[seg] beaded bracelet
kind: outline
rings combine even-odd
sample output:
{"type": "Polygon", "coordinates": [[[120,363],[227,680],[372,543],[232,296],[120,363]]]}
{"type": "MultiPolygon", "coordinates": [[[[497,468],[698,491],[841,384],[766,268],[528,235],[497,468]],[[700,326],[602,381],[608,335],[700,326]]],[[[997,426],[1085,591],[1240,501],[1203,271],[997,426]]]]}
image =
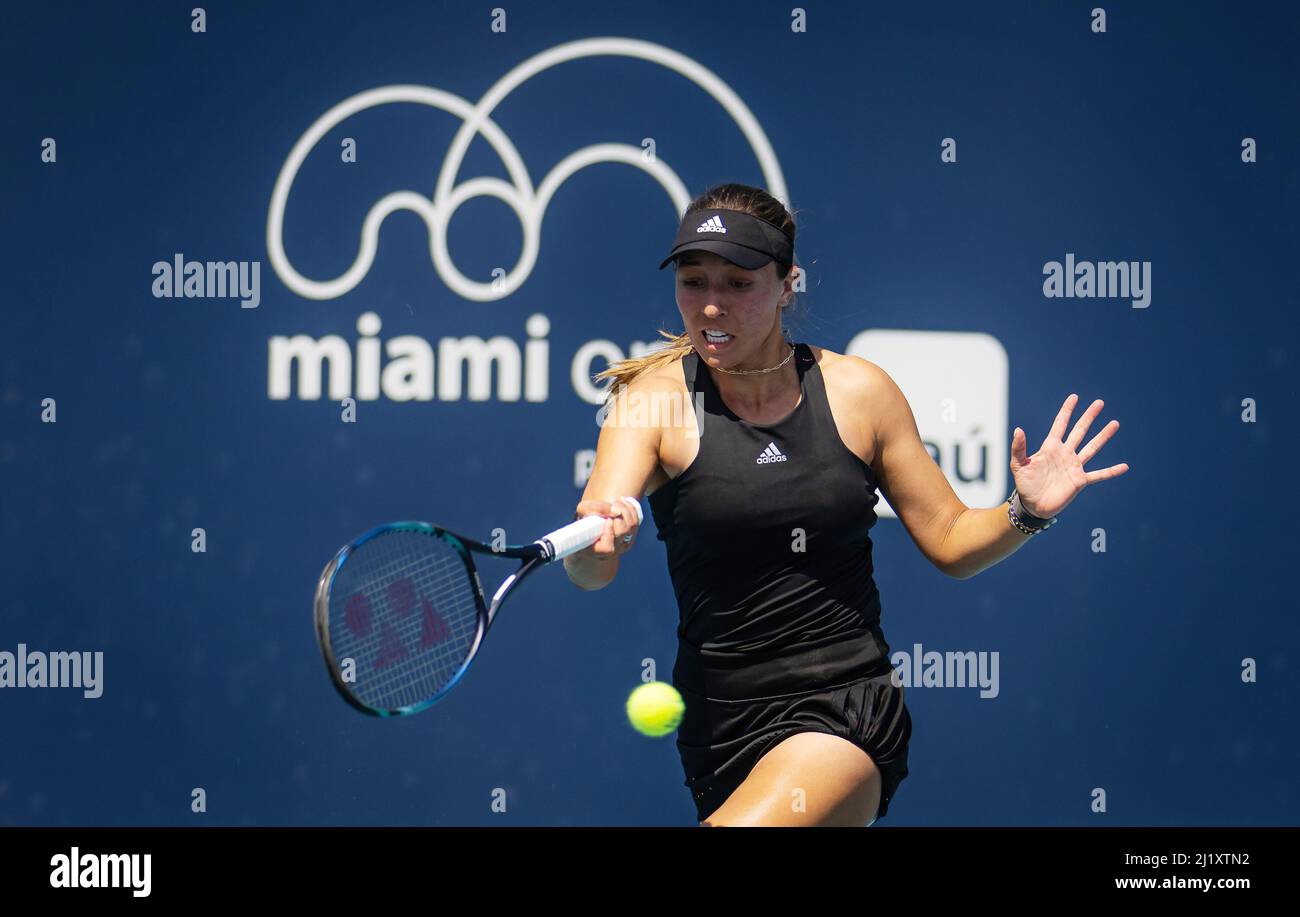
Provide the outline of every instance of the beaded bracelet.
{"type": "Polygon", "coordinates": [[[1043,519],[1028,512],[1023,505],[1017,490],[1013,489],[1013,494],[1007,499],[1008,509],[1008,516],[1012,524],[1023,533],[1031,536],[1045,530],[1055,523],[1058,517],[1043,519]]]}

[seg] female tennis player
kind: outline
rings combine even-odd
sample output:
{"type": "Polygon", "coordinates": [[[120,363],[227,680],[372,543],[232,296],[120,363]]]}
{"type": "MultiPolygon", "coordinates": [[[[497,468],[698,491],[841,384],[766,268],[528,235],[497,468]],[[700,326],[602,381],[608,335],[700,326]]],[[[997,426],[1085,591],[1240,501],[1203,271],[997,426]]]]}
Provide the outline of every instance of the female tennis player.
{"type": "Polygon", "coordinates": [[[991,510],[965,507],[924,447],[907,401],[888,374],[869,361],[786,339],[781,316],[793,296],[795,223],[785,206],[761,189],[731,183],[710,189],[690,204],[664,266],[675,264],[676,299],[686,330],[660,351],[614,364],[596,378],[611,378],[595,464],[576,515],[602,514],[610,520],[599,542],[564,559],[569,578],[582,589],[599,589],[611,582],[637,534],[636,510],[613,494],[647,494],[681,613],[673,681],[687,705],[676,743],[702,826],[868,826],[884,814],[907,770],[911,722],[880,625],[881,602],[873,577],[871,529],[880,489],[925,557],[950,577],[967,578],[1007,557],[1048,526],[1085,486],[1127,472],[1126,463],[1088,472],[1083,467],[1120,427],[1114,420],[1076,452],[1104,402],[1095,400],[1063,441],[1077,396],[1067,398],[1039,451],[1028,457],[1024,431],[1014,429],[1011,466],[1016,488],[1007,503],[991,510]]]}

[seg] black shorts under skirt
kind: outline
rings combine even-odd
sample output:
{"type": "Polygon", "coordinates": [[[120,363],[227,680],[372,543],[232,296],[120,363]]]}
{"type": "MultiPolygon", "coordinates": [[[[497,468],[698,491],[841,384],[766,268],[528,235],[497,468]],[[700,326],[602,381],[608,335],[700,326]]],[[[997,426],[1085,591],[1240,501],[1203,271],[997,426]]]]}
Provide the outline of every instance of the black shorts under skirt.
{"type": "Polygon", "coordinates": [[[785,737],[802,732],[823,732],[849,740],[869,754],[882,775],[882,791],[876,818],[883,817],[898,786],[907,775],[907,754],[912,722],[904,701],[904,689],[894,683],[883,638],[878,631],[756,662],[711,658],[681,641],[672,679],[687,705],[676,742],[699,822],[716,810],[744,780],[762,755],[785,737]]]}

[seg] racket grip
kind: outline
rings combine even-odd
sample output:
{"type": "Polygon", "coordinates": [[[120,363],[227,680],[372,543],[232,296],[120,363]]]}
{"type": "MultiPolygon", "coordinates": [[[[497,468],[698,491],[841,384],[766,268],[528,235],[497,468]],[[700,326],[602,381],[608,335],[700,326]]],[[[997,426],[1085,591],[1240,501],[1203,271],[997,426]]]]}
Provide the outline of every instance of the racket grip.
{"type": "MultiPolygon", "coordinates": [[[[538,541],[549,545],[551,552],[550,561],[557,560],[584,549],[598,540],[604,529],[607,518],[600,515],[589,515],[548,534],[538,541]]],[[[629,497],[627,501],[636,507],[638,526],[643,519],[643,514],[639,501],[629,497]]]]}

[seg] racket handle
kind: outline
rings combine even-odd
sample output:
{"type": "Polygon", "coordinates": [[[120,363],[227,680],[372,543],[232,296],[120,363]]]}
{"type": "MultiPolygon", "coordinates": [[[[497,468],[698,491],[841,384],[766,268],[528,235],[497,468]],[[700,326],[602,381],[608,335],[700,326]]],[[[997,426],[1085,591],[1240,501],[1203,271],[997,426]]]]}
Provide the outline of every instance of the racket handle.
{"type": "MultiPolygon", "coordinates": [[[[584,549],[598,540],[604,529],[607,518],[600,515],[589,515],[552,532],[538,539],[538,543],[549,547],[551,554],[550,561],[557,560],[584,549]]],[[[643,519],[643,514],[639,501],[631,497],[626,498],[636,509],[638,526],[643,519]]]]}

